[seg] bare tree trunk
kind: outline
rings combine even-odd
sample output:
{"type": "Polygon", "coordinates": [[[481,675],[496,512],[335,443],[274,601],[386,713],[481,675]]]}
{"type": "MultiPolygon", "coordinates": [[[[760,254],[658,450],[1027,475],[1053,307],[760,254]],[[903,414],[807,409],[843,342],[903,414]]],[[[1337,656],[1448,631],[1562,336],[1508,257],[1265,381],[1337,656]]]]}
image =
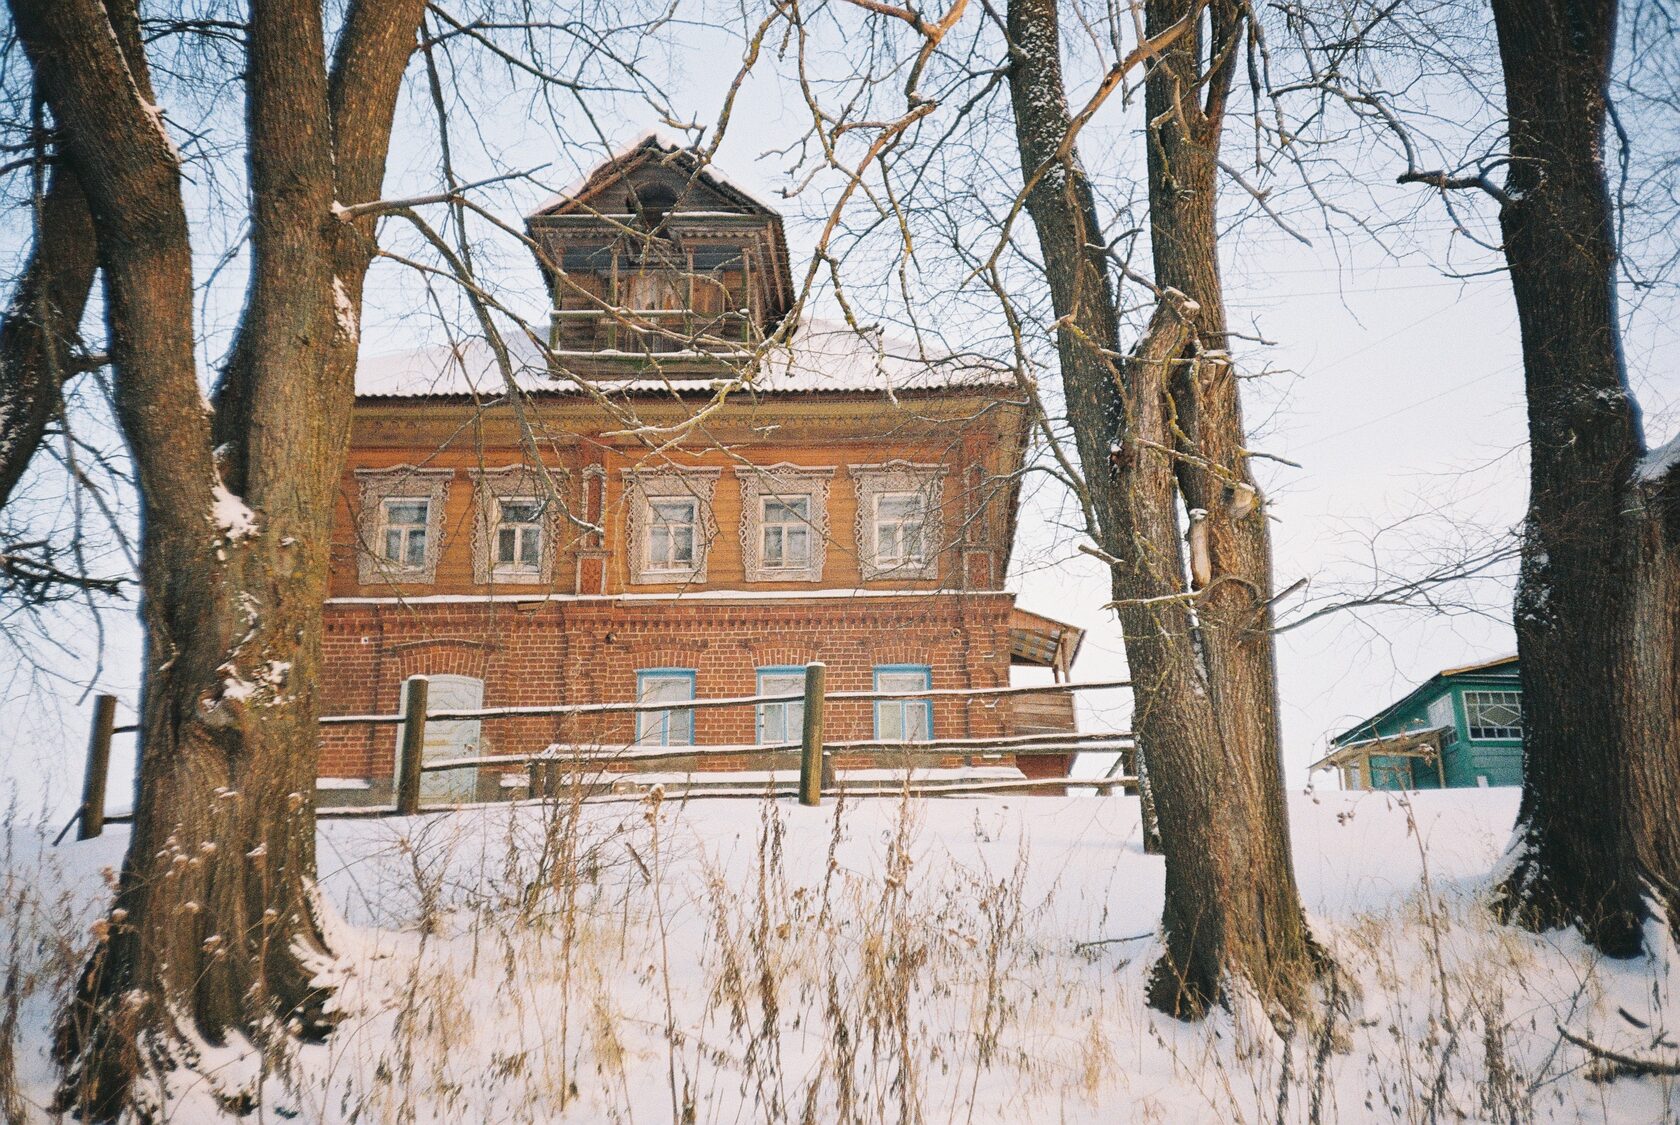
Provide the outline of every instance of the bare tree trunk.
{"type": "MultiPolygon", "coordinates": [[[[1058,345],[1069,416],[1104,550],[1114,557],[1113,587],[1137,700],[1136,731],[1147,753],[1167,872],[1164,923],[1168,950],[1151,978],[1151,1004],[1180,1017],[1194,1017],[1225,995],[1234,977],[1246,982],[1275,1010],[1298,1011],[1316,963],[1296,890],[1273,741],[1237,736],[1245,721],[1221,716],[1222,707],[1265,706],[1274,688],[1239,686],[1223,706],[1199,633],[1198,596],[1186,586],[1186,562],[1178,518],[1181,437],[1175,411],[1186,394],[1184,357],[1197,347],[1196,303],[1180,294],[1165,293],[1146,334],[1134,352],[1121,358],[1118,315],[1090,182],[1066,138],[1071,124],[1062,83],[1056,0],[1012,0],[1007,11],[1012,58],[1010,80],[1023,173],[1029,179],[1045,169],[1026,201],[1039,238],[1058,322],[1058,345]]],[[[1234,412],[1214,425],[1241,425],[1234,412]]]]}
{"type": "Polygon", "coordinates": [[[1192,561],[1192,572],[1204,565],[1207,572],[1195,608],[1215,718],[1231,764],[1225,784],[1242,789],[1241,802],[1259,830],[1251,836],[1257,849],[1282,848],[1263,862],[1281,880],[1256,884],[1254,894],[1279,896],[1279,902],[1258,907],[1257,917],[1272,926],[1300,914],[1289,840],[1270,599],[1273,583],[1268,517],[1250,470],[1236,368],[1229,356],[1228,329],[1218,262],[1218,156],[1232,80],[1247,29],[1247,8],[1226,0],[1204,6],[1199,0],[1151,0],[1146,9],[1146,33],[1155,37],[1181,21],[1191,21],[1191,29],[1165,49],[1146,79],[1150,234],[1156,287],[1185,294],[1195,306],[1188,316],[1196,332],[1170,377],[1178,485],[1186,511],[1201,513],[1197,537],[1205,536],[1207,559],[1192,561]]]}
{"type": "Polygon", "coordinates": [[[1680,471],[1639,475],[1645,445],[1622,357],[1615,287],[1618,252],[1603,149],[1616,14],[1614,0],[1495,0],[1493,7],[1505,77],[1511,160],[1500,216],[1521,330],[1530,434],[1531,490],[1515,616],[1524,693],[1525,784],[1513,848],[1515,864],[1500,888],[1503,914],[1535,929],[1576,923],[1593,944],[1614,957],[1640,952],[1648,885],[1666,900],[1670,918],[1680,927],[1680,653],[1676,645],[1680,590],[1680,471]]]}
{"type": "MultiPolygon", "coordinates": [[[[104,1121],[131,1105],[133,1077],[142,1066],[170,1064],[169,1029],[186,1020],[212,1043],[233,1032],[267,1044],[278,1027],[307,1035],[325,1032],[324,992],[313,984],[325,948],[312,905],[320,631],[332,497],[346,450],[366,236],[336,219],[334,142],[321,10],[310,0],[273,0],[251,6],[246,78],[252,201],[253,281],[242,323],[239,424],[214,437],[193,360],[192,266],[177,156],[161,124],[138,48],[120,49],[106,7],[95,0],[11,0],[18,26],[67,140],[65,150],[87,193],[104,274],[118,414],[138,469],[142,502],[142,574],[146,631],[140,775],[133,835],[108,928],[60,1025],[56,1052],[67,1071],[63,1106],[104,1121]],[[247,506],[224,487],[219,457],[237,466],[247,506]],[[349,284],[337,274],[346,240],[362,254],[349,284]]],[[[369,116],[352,185],[377,194],[398,84],[419,23],[419,0],[365,0],[352,6],[348,35],[362,21],[381,32],[340,50],[369,71],[339,111],[369,116]]]]}
{"type": "Polygon", "coordinates": [[[0,509],[5,506],[41,442],[47,426],[60,407],[62,385],[69,372],[71,343],[76,337],[96,269],[93,230],[77,175],[60,160],[55,164],[46,190],[41,194],[34,245],[23,276],[0,325],[0,509]]]}

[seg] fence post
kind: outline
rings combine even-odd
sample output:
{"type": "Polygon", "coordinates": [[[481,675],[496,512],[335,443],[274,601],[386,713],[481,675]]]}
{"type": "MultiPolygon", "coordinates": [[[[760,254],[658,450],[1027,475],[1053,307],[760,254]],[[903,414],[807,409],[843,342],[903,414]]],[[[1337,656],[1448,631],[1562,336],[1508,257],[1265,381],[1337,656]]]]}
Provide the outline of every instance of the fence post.
{"type": "Polygon", "coordinates": [[[824,766],[823,755],[823,713],[826,666],[821,662],[810,662],[805,667],[804,705],[799,795],[800,804],[808,806],[820,806],[824,766]]]}
{"type": "Polygon", "coordinates": [[[105,817],[105,803],[110,750],[114,724],[116,696],[101,693],[96,699],[85,773],[81,812],[77,838],[83,840],[101,836],[105,817]]]}
{"type": "Polygon", "coordinates": [[[409,679],[405,686],[403,738],[401,742],[398,765],[396,805],[398,815],[415,815],[419,812],[423,753],[427,715],[429,682],[426,677],[417,676],[409,679]]]}

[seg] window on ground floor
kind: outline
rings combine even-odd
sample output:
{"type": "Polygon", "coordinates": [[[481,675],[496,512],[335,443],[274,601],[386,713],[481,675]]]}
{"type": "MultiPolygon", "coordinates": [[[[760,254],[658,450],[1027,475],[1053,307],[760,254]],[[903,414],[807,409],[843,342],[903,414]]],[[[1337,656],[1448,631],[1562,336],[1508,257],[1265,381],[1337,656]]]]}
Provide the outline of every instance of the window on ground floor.
{"type": "MultiPolygon", "coordinates": [[[[882,741],[925,741],[932,737],[932,700],[887,700],[875,702],[875,737],[882,741]]],[[[931,690],[931,670],[925,666],[901,665],[877,666],[874,671],[874,687],[877,692],[910,692],[931,690]]]]}
{"type": "MultiPolygon", "coordinates": [[[[757,706],[757,741],[761,744],[775,744],[800,741],[803,733],[804,706],[802,701],[761,704],[757,706]]],[[[757,694],[761,696],[803,694],[805,674],[802,667],[766,667],[757,670],[757,694]]]]}
{"type": "MultiPolygon", "coordinates": [[[[694,740],[694,713],[692,709],[672,709],[636,713],[636,742],[640,745],[691,745],[694,740]]],[[[682,702],[694,700],[696,673],[693,669],[662,668],[637,671],[637,702],[644,703],[682,702]]]]}

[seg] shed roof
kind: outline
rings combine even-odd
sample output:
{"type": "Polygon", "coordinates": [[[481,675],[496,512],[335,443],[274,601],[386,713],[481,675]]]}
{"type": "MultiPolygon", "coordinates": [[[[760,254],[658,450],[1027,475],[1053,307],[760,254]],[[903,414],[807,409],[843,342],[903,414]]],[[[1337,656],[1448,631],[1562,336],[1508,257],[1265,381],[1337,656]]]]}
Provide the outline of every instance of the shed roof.
{"type": "Polygon", "coordinates": [[[1015,606],[1011,611],[1009,625],[1012,664],[1051,667],[1062,677],[1067,677],[1085,635],[1085,630],[1015,606]]]}
{"type": "MultiPolygon", "coordinates": [[[[996,360],[976,354],[934,352],[875,330],[855,330],[843,322],[811,320],[802,323],[788,344],[771,348],[759,361],[749,380],[753,390],[767,394],[842,392],[894,393],[1010,386],[1015,382],[1013,371],[996,360]]],[[[480,337],[462,341],[363,357],[358,364],[355,389],[360,398],[500,398],[506,387],[491,346],[480,337]]],[[[577,382],[552,370],[541,350],[526,336],[506,338],[514,382],[528,394],[581,395],[577,382]]],[[[587,384],[605,393],[656,393],[666,397],[674,390],[710,394],[712,382],[690,378],[670,381],[644,375],[615,380],[591,374],[587,384]]]]}

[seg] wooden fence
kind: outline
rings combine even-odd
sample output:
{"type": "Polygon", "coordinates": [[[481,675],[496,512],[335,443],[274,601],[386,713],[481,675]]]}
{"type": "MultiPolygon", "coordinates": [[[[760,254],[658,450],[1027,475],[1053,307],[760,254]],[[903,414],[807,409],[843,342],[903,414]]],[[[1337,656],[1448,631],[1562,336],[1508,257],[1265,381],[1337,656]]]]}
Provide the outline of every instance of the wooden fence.
{"type": "MultiPolygon", "coordinates": [[[[553,797],[566,768],[676,759],[799,752],[799,777],[796,792],[801,805],[819,806],[823,794],[932,796],[989,792],[1015,792],[1043,788],[1090,788],[1102,793],[1137,788],[1135,739],[1130,732],[1083,733],[1043,730],[1024,734],[911,741],[825,740],[825,705],[829,702],[877,702],[958,698],[972,699],[1068,697],[1077,692],[1131,687],[1130,681],[1069,682],[1019,687],[929,689],[897,692],[825,690],[826,665],[816,661],[806,666],[802,694],[707,698],[659,702],[568,704],[432,710],[428,708],[429,680],[421,675],[407,681],[400,713],[321,716],[321,725],[401,725],[394,805],[320,809],[323,816],[404,816],[461,805],[421,806],[421,779],[424,773],[470,768],[526,765],[532,796],[553,797]],[[671,712],[801,702],[804,718],[800,741],[771,744],[608,747],[554,744],[537,753],[480,755],[423,761],[428,722],[671,712]],[[906,762],[959,755],[1061,756],[1084,752],[1117,754],[1113,767],[1101,778],[913,780],[907,772],[903,785],[839,784],[830,765],[833,754],[892,751],[906,762]]],[[[82,803],[58,838],[79,822],[78,839],[100,836],[104,822],[128,820],[130,814],[105,815],[105,797],[112,735],[137,731],[137,725],[115,726],[115,697],[103,694],[96,699],[82,803]]],[[[690,794],[709,797],[761,797],[775,786],[717,786],[690,794]]]]}

